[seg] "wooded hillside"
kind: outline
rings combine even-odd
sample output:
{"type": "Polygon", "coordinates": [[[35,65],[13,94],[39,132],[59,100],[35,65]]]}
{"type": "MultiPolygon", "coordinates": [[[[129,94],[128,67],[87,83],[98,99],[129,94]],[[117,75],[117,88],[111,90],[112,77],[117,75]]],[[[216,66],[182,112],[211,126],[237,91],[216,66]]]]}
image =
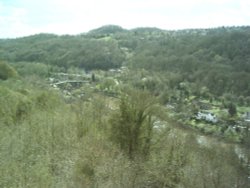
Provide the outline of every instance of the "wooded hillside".
{"type": "Polygon", "coordinates": [[[233,187],[244,188],[249,187],[250,183],[250,43],[250,27],[237,27],[206,29],[196,29],[173,31],[167,31],[156,28],[138,28],[127,30],[115,25],[107,25],[76,36],[64,35],[42,34],[14,39],[0,39],[0,187],[23,187],[32,188],[36,187],[117,188],[225,188],[233,187]]]}
{"type": "Polygon", "coordinates": [[[152,71],[168,72],[175,73],[175,79],[192,83],[194,83],[199,86],[206,86],[213,94],[220,95],[224,93],[229,93],[246,96],[250,96],[250,86],[249,82],[250,78],[250,27],[236,27],[208,29],[196,29],[173,31],[167,31],[154,28],[138,28],[131,30],[125,30],[118,26],[104,26],[86,33],[75,36],[58,36],[50,34],[42,34],[16,39],[4,39],[0,40],[0,59],[17,63],[22,61],[29,62],[39,62],[51,65],[62,67],[66,70],[71,67],[75,66],[87,70],[100,69],[107,70],[113,68],[117,68],[123,65],[131,66],[132,68],[145,69],[152,71]]]}

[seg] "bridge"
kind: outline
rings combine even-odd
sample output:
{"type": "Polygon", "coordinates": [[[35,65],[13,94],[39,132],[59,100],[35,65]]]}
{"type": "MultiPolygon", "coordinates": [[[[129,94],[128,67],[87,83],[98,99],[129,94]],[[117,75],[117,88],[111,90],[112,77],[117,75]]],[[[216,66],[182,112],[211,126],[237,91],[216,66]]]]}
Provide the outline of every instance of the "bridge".
{"type": "Polygon", "coordinates": [[[65,81],[61,81],[54,83],[49,84],[54,87],[54,88],[62,86],[66,84],[69,84],[73,86],[77,86],[77,87],[81,85],[81,84],[85,84],[91,82],[89,81],[75,80],[63,80],[65,81]]]}
{"type": "Polygon", "coordinates": [[[61,72],[57,73],[51,73],[52,76],[60,77],[63,78],[61,77],[66,78],[72,78],[72,77],[76,78],[87,79],[91,79],[91,75],[85,74],[76,74],[64,73],[61,72]]]}
{"type": "Polygon", "coordinates": [[[69,83],[89,83],[90,81],[74,80],[63,80],[65,81],[61,81],[51,84],[52,85],[59,85],[69,83]]]}

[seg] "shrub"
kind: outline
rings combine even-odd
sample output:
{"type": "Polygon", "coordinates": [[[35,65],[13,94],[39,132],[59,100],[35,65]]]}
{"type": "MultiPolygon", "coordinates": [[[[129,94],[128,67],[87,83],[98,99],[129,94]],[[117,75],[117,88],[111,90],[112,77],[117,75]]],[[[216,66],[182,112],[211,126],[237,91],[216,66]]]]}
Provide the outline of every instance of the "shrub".
{"type": "Polygon", "coordinates": [[[149,153],[151,143],[153,126],[153,121],[152,116],[158,111],[155,109],[156,105],[155,99],[147,92],[136,90],[128,90],[126,95],[121,98],[119,112],[113,115],[111,119],[111,138],[115,143],[119,145],[122,151],[128,155],[131,160],[138,154],[146,157],[149,153]]]}
{"type": "Polygon", "coordinates": [[[40,77],[47,77],[49,72],[49,66],[45,64],[41,63],[37,63],[23,62],[19,62],[14,64],[13,65],[19,74],[19,75],[24,76],[36,75],[40,77]]]}
{"type": "Polygon", "coordinates": [[[0,112],[1,122],[5,124],[5,125],[9,125],[15,123],[19,120],[20,120],[31,111],[32,105],[32,103],[30,99],[26,96],[21,94],[21,93],[13,91],[4,87],[0,87],[0,106],[1,104],[0,112]]]}
{"type": "Polygon", "coordinates": [[[55,107],[55,106],[59,105],[61,101],[59,100],[61,99],[60,94],[59,96],[56,92],[48,91],[38,91],[36,95],[35,96],[35,100],[34,98],[35,104],[36,106],[41,109],[45,109],[49,110],[50,109],[54,109],[55,107]]]}
{"type": "Polygon", "coordinates": [[[17,73],[14,68],[11,67],[11,66],[4,62],[0,61],[0,79],[5,80],[7,80],[9,78],[16,77],[17,75],[17,73]]]}

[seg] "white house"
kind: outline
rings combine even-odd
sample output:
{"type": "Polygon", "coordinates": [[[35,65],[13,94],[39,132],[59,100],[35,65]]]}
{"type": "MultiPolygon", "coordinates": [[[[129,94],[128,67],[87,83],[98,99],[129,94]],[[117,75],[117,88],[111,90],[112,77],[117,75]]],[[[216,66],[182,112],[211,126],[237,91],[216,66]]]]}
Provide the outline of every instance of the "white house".
{"type": "Polygon", "coordinates": [[[212,113],[211,112],[201,111],[203,112],[198,112],[196,116],[194,117],[198,120],[203,120],[213,123],[217,123],[218,121],[217,117],[212,113]]]}
{"type": "Polygon", "coordinates": [[[247,122],[250,122],[250,112],[246,112],[244,116],[244,120],[247,122]]]}

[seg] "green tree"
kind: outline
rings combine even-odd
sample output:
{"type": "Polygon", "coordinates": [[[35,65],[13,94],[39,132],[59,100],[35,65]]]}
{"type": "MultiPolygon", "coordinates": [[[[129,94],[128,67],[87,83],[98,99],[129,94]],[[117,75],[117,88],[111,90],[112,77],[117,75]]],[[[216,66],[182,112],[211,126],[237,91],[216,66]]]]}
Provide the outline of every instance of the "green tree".
{"type": "Polygon", "coordinates": [[[124,151],[124,153],[128,155],[130,159],[134,159],[137,155],[146,156],[149,154],[150,150],[152,136],[153,124],[153,115],[156,111],[156,100],[149,93],[145,91],[133,90],[128,90],[122,97],[120,101],[120,105],[119,110],[111,119],[111,138],[115,143],[119,145],[120,149],[124,151]]]}
{"type": "Polygon", "coordinates": [[[231,103],[228,105],[228,112],[231,117],[235,116],[237,113],[237,109],[235,104],[231,103]]]}

